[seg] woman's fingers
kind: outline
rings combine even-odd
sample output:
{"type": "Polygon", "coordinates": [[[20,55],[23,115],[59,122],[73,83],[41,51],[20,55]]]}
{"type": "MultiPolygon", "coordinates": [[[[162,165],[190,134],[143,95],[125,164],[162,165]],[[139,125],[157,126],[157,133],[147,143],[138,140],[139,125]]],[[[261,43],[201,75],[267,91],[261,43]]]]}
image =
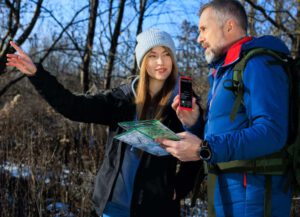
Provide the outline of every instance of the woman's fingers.
{"type": "Polygon", "coordinates": [[[23,62],[20,56],[13,54],[7,54],[7,65],[9,66],[13,66],[23,64],[22,62],[23,62]]]}
{"type": "Polygon", "coordinates": [[[7,54],[7,57],[12,58],[17,58],[19,56],[15,54],[7,54]]]}
{"type": "Polygon", "coordinates": [[[29,73],[31,72],[27,69],[26,65],[23,64],[20,60],[12,59],[11,60],[7,60],[9,61],[5,64],[8,66],[15,67],[23,73],[28,74],[26,75],[30,75],[33,73],[29,73]]]}
{"type": "Polygon", "coordinates": [[[10,41],[10,45],[21,55],[26,55],[24,51],[12,41],[10,41]]]}
{"type": "Polygon", "coordinates": [[[34,64],[29,56],[19,47],[13,42],[11,40],[10,45],[19,53],[17,54],[7,54],[7,61],[6,65],[8,66],[15,67],[23,73],[30,76],[35,74],[37,69],[36,68],[35,64],[34,64]]]}
{"type": "Polygon", "coordinates": [[[31,62],[32,61],[30,57],[18,46],[17,45],[15,42],[11,41],[10,40],[10,45],[16,50],[19,55],[19,57],[21,57],[25,59],[26,60],[31,62]]]}
{"type": "Polygon", "coordinates": [[[34,75],[36,71],[36,69],[35,65],[30,62],[31,63],[29,63],[21,57],[20,56],[14,57],[16,56],[8,58],[7,59],[8,62],[6,64],[7,66],[16,67],[18,70],[27,75],[34,75]]]}

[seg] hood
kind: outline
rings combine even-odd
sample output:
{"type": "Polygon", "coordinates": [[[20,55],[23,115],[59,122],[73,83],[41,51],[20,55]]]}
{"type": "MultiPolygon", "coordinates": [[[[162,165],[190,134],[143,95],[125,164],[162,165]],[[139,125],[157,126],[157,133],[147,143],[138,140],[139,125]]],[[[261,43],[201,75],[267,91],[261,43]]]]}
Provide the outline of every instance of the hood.
{"type": "Polygon", "coordinates": [[[223,66],[227,66],[232,64],[239,60],[242,53],[245,51],[255,48],[264,48],[268,49],[288,55],[290,54],[290,52],[288,48],[282,40],[278,38],[273,36],[267,35],[268,36],[257,37],[259,38],[249,37],[249,36],[242,39],[231,46],[226,55],[225,60],[223,66]]]}
{"type": "Polygon", "coordinates": [[[283,53],[289,56],[290,52],[288,48],[282,40],[276,37],[270,35],[266,35],[258,38],[252,38],[254,39],[248,42],[243,45],[242,50],[248,50],[253,48],[257,48],[257,47],[269,49],[274,51],[283,53]]]}
{"type": "Polygon", "coordinates": [[[137,84],[137,82],[139,78],[139,76],[136,76],[132,82],[131,85],[131,89],[134,96],[135,98],[136,96],[136,91],[135,91],[137,84]]]}

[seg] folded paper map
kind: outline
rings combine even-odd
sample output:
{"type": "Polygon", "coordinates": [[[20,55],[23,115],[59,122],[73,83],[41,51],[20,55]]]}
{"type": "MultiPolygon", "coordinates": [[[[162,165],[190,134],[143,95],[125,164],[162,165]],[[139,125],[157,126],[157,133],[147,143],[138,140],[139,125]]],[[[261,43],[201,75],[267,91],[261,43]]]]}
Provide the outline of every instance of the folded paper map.
{"type": "Polygon", "coordinates": [[[127,131],[114,137],[117,139],[128,144],[154,155],[161,156],[168,155],[169,153],[165,151],[165,149],[160,146],[160,144],[153,141],[157,138],[167,138],[173,140],[180,140],[180,138],[172,131],[164,125],[158,120],[146,120],[144,121],[140,121],[120,122],[119,125],[120,126],[127,131]]]}

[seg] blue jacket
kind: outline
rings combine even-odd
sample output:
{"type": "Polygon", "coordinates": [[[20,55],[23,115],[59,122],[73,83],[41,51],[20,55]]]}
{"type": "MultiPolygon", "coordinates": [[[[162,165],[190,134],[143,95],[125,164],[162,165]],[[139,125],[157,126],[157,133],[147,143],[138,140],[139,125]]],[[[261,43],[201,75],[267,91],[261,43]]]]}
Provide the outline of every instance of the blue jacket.
{"type": "MultiPolygon", "coordinates": [[[[243,76],[243,80],[245,87],[243,98],[243,102],[234,121],[231,121],[229,117],[236,97],[234,93],[224,88],[223,83],[226,79],[232,79],[233,75],[233,68],[235,64],[239,59],[242,52],[257,47],[262,47],[289,54],[289,50],[281,40],[271,36],[266,36],[258,38],[245,37],[230,48],[226,55],[210,65],[211,72],[209,76],[210,86],[211,87],[208,95],[208,107],[207,118],[205,128],[205,138],[209,143],[212,153],[212,157],[209,163],[213,164],[223,162],[252,159],[278,151],[284,147],[287,138],[288,130],[288,77],[281,65],[267,65],[267,62],[273,58],[265,55],[254,57],[247,63],[243,76]]],[[[258,217],[263,215],[265,184],[265,176],[261,175],[254,175],[239,173],[224,173],[218,176],[215,190],[214,203],[217,216],[258,217]]],[[[272,176],[272,216],[284,217],[289,216],[291,201],[291,192],[285,193],[283,189],[285,177],[281,176],[272,176]]]]}

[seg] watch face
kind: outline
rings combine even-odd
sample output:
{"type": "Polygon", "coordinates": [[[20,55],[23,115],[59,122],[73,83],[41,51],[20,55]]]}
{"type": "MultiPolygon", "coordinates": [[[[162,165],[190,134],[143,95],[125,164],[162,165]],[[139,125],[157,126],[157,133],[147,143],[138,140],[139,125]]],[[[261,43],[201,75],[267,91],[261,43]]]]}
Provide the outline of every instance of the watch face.
{"type": "Polygon", "coordinates": [[[204,141],[200,150],[199,154],[201,159],[205,160],[209,160],[211,157],[211,151],[209,147],[207,145],[207,141],[204,141]]]}

